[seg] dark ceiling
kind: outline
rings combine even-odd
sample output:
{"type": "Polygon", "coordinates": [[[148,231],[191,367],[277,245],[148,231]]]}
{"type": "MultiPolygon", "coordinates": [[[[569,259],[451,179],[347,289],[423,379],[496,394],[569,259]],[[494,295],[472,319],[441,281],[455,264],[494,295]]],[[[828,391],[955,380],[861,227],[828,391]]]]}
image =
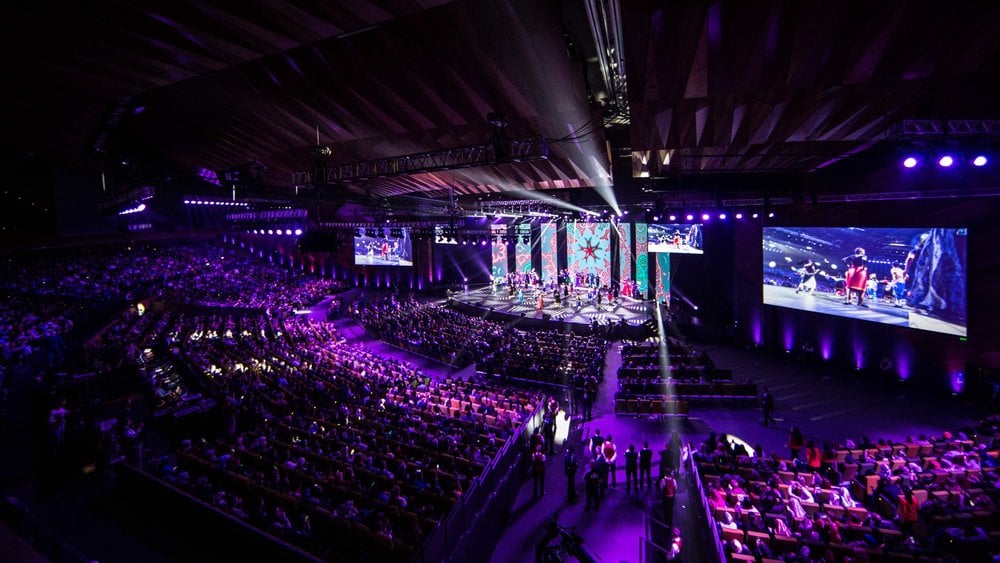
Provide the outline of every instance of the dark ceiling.
{"type": "Polygon", "coordinates": [[[458,195],[591,188],[604,182],[613,160],[630,151],[668,151],[670,173],[759,172],[804,173],[885,139],[902,118],[994,118],[1000,69],[1000,2],[841,1],[598,2],[620,15],[631,122],[627,130],[602,128],[603,85],[595,83],[596,48],[583,1],[401,0],[265,0],[250,2],[144,2],[18,3],[3,16],[4,145],[85,169],[102,170],[122,160],[143,161],[193,176],[203,169],[221,171],[259,162],[264,184],[291,191],[293,173],[316,163],[316,129],[333,165],[487,142],[492,133],[484,115],[498,111],[510,115],[509,138],[541,135],[554,140],[547,160],[356,181],[345,185],[348,191],[375,196],[418,194],[440,198],[452,187],[458,195]]]}

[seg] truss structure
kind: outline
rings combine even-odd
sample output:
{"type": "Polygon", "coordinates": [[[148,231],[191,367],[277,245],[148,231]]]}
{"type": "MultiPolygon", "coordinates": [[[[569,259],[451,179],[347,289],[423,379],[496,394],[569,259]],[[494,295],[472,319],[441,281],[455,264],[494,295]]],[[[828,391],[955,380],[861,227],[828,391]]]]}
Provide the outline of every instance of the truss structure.
{"type": "Polygon", "coordinates": [[[365,180],[438,171],[547,159],[549,155],[549,145],[544,136],[511,140],[501,140],[496,142],[415,154],[330,166],[319,166],[306,170],[294,172],[292,178],[294,186],[322,185],[355,180],[365,180]]]}

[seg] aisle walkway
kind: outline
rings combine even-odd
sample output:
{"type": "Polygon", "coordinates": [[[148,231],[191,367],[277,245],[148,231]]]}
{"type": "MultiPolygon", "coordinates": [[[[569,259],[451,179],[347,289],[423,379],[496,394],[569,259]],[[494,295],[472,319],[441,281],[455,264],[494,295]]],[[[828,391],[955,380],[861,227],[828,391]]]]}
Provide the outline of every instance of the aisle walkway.
{"type": "MultiPolygon", "coordinates": [[[[584,548],[600,562],[639,561],[640,538],[645,537],[646,515],[662,521],[662,505],[656,487],[660,454],[671,432],[676,431],[683,437],[692,431],[690,422],[682,418],[655,420],[616,417],[613,412],[614,394],[618,387],[617,372],[621,364],[620,343],[611,343],[605,365],[605,377],[590,421],[573,420],[573,426],[566,443],[546,462],[546,494],[540,499],[532,500],[532,482],[527,478],[515,502],[507,529],[501,539],[491,561],[497,563],[534,561],[536,544],[544,535],[544,525],[554,512],[558,512],[558,520],[561,525],[575,528],[575,532],[584,538],[584,548]],[[592,458],[587,445],[591,437],[598,429],[603,437],[613,436],[618,452],[617,473],[618,487],[610,487],[597,512],[586,512],[583,477],[592,458]],[[653,468],[653,490],[646,488],[639,492],[627,493],[625,485],[624,453],[631,443],[639,450],[645,440],[654,451],[653,468]],[[567,503],[567,482],[563,467],[563,455],[568,447],[573,447],[581,464],[576,476],[577,503],[567,503]]],[[[674,524],[681,528],[688,560],[697,562],[701,552],[697,539],[704,533],[691,527],[687,488],[681,475],[674,513],[674,524]]]]}
{"type": "MultiPolygon", "coordinates": [[[[610,348],[605,367],[605,380],[598,395],[593,421],[574,421],[567,446],[575,448],[581,463],[577,476],[577,489],[580,499],[574,504],[567,503],[562,449],[546,463],[546,496],[533,501],[531,482],[527,477],[516,501],[507,527],[491,560],[495,563],[534,561],[535,543],[544,536],[544,523],[556,511],[560,525],[573,527],[585,539],[584,547],[599,561],[638,561],[640,537],[644,537],[644,514],[660,520],[661,508],[658,495],[647,491],[627,496],[624,487],[624,462],[618,462],[619,487],[610,489],[598,512],[585,512],[582,479],[590,458],[583,445],[598,428],[604,436],[614,435],[620,457],[631,442],[639,449],[646,440],[655,453],[663,449],[671,432],[678,432],[683,442],[697,447],[711,432],[732,434],[751,444],[761,444],[766,452],[783,452],[790,427],[797,424],[808,438],[834,441],[866,435],[875,440],[881,437],[902,441],[907,435],[936,434],[970,425],[988,414],[956,397],[928,392],[899,382],[877,382],[858,379],[859,374],[818,364],[807,368],[788,357],[774,356],[762,352],[715,345],[692,345],[696,351],[707,351],[719,368],[733,369],[735,381],[749,380],[770,388],[776,403],[777,426],[763,427],[759,407],[716,404],[694,404],[689,417],[654,420],[613,416],[613,396],[617,388],[617,369],[621,362],[619,342],[610,348]]],[[[682,530],[685,561],[706,561],[706,531],[695,527],[684,478],[680,479],[673,523],[682,530]]],[[[657,473],[658,454],[654,456],[654,480],[657,473]]]]}

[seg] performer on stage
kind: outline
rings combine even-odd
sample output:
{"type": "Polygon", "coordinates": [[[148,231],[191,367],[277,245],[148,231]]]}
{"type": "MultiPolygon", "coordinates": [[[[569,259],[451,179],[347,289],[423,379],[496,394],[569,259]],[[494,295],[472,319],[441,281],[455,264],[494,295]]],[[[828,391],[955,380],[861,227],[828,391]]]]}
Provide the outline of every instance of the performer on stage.
{"type": "Polygon", "coordinates": [[[801,265],[801,268],[797,270],[800,275],[800,282],[795,293],[805,292],[807,294],[812,294],[816,287],[816,281],[815,277],[819,270],[818,266],[810,259],[806,259],[801,265]]]}
{"type": "Polygon", "coordinates": [[[543,292],[539,290],[537,300],[537,309],[539,310],[543,310],[544,308],[543,292]]]}
{"type": "Polygon", "coordinates": [[[851,304],[851,295],[857,295],[857,305],[860,307],[868,307],[864,302],[864,298],[868,277],[866,252],[864,248],[857,247],[854,254],[843,258],[842,260],[848,268],[845,274],[845,281],[847,292],[844,304],[851,304]]]}
{"type": "Polygon", "coordinates": [[[902,265],[898,262],[894,262],[890,271],[891,279],[891,288],[895,307],[902,307],[905,301],[906,293],[905,272],[902,265]]]}

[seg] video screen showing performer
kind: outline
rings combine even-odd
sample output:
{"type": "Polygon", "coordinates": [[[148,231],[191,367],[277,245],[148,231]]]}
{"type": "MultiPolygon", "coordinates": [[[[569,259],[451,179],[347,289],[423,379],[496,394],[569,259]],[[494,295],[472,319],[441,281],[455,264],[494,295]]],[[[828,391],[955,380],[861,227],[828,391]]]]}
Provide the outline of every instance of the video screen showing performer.
{"type": "Polygon", "coordinates": [[[962,336],[967,336],[967,297],[966,288],[967,228],[890,228],[764,227],[763,232],[763,303],[772,305],[962,336]]]}
{"type": "Polygon", "coordinates": [[[395,266],[412,266],[412,241],[410,237],[410,228],[368,228],[370,229],[359,230],[354,238],[354,265],[395,266]]]}
{"type": "Polygon", "coordinates": [[[702,223],[694,224],[648,224],[648,252],[656,253],[703,254],[702,223]]]}

